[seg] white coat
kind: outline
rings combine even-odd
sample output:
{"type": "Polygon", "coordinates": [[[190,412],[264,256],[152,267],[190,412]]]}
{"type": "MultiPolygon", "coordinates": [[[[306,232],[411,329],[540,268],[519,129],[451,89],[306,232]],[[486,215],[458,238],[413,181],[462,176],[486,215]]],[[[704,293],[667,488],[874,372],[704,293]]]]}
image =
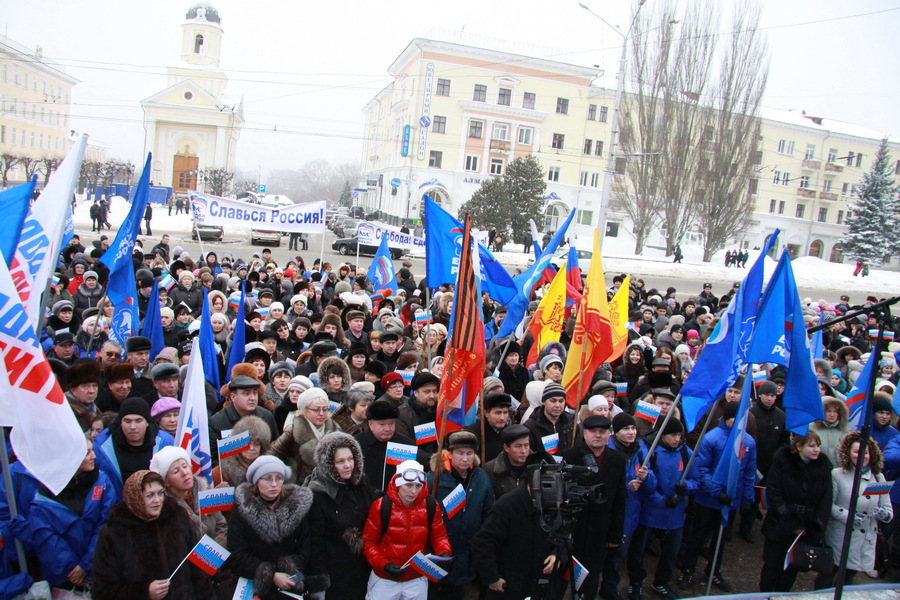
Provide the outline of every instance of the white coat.
{"type": "MultiPolygon", "coordinates": [[[[890,522],[893,513],[889,495],[866,496],[862,494],[867,485],[876,482],[885,482],[884,474],[875,475],[870,471],[862,475],[856,512],[869,515],[859,527],[853,527],[847,569],[864,572],[874,569],[878,522],[871,514],[879,507],[887,511],[883,522],[890,522]]],[[[833,503],[831,513],[831,517],[826,530],[826,542],[832,548],[835,565],[839,564],[845,527],[849,515],[848,510],[851,495],[854,473],[839,467],[832,470],[833,503]]]]}

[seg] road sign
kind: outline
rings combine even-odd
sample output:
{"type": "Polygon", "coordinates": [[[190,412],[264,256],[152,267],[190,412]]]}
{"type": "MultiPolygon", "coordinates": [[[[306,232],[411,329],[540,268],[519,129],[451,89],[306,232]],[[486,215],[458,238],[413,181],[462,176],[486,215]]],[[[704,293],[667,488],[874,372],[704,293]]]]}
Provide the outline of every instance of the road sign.
{"type": "Polygon", "coordinates": [[[390,185],[394,188],[398,188],[401,184],[401,180],[398,178],[394,178],[390,180],[390,185]]]}
{"type": "Polygon", "coordinates": [[[426,128],[430,126],[431,122],[430,118],[427,116],[422,116],[419,121],[422,127],[426,128]]]}
{"type": "Polygon", "coordinates": [[[263,194],[267,193],[266,192],[266,187],[268,187],[264,184],[260,184],[259,186],[258,184],[258,193],[263,194]]]}
{"type": "Polygon", "coordinates": [[[353,191],[351,194],[352,198],[354,199],[358,199],[359,195],[357,191],[353,191]]]}

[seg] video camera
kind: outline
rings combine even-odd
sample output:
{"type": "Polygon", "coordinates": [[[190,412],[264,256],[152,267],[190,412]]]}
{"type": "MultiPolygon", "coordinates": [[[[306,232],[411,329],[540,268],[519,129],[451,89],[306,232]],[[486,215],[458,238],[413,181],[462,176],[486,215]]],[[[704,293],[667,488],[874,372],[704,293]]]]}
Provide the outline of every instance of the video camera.
{"type": "Polygon", "coordinates": [[[533,500],[539,514],[541,526],[544,531],[563,537],[569,536],[574,528],[574,518],[577,513],[591,504],[603,504],[607,499],[604,483],[590,485],[591,477],[598,472],[597,466],[587,466],[545,463],[533,467],[530,480],[533,500]]]}

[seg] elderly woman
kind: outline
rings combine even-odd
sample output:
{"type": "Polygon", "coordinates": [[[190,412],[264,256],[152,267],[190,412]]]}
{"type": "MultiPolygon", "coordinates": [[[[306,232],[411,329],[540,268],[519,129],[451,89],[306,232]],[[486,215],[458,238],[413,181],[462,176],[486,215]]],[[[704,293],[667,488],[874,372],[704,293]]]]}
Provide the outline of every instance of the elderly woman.
{"type": "Polygon", "coordinates": [[[371,567],[361,554],[362,546],[361,534],[371,505],[377,495],[366,479],[363,470],[363,458],[360,447],[356,440],[346,433],[336,432],[325,436],[315,450],[316,467],[307,484],[313,493],[313,502],[309,517],[312,539],[312,554],[309,566],[308,589],[319,597],[340,599],[365,597],[371,567]]]}
{"type": "Polygon", "coordinates": [[[386,400],[391,402],[398,407],[403,404],[405,400],[404,393],[404,384],[402,374],[393,371],[381,377],[380,386],[384,393],[378,400],[386,400]]]}
{"type": "Polygon", "coordinates": [[[132,474],[125,482],[123,492],[124,501],[112,507],[106,524],[100,533],[95,551],[92,578],[92,597],[98,600],[120,600],[126,598],[148,598],[152,600],[178,600],[207,599],[211,600],[215,597],[209,576],[192,563],[186,562],[175,571],[199,539],[187,513],[172,496],[167,496],[163,477],[145,469],[132,474]]]}
{"type": "Polygon", "coordinates": [[[851,431],[842,438],[837,453],[837,466],[832,471],[833,503],[831,507],[831,518],[826,529],[825,540],[832,550],[835,566],[833,571],[816,577],[814,589],[822,589],[831,587],[840,562],[846,523],[852,518],[853,525],[844,583],[851,586],[856,573],[875,569],[875,552],[879,522],[886,523],[891,521],[893,513],[889,495],[865,495],[865,489],[868,485],[885,482],[882,453],[874,439],[869,439],[863,463],[858,501],[855,514],[849,514],[848,509],[850,504],[854,474],[859,459],[861,431],[851,431]]]}
{"type": "MultiPolygon", "coordinates": [[[[181,405],[179,401],[174,398],[168,397],[161,397],[155,402],[151,408],[151,417],[158,427],[160,431],[164,431],[173,436],[175,435],[179,418],[181,405]]],[[[162,472],[161,475],[166,475],[162,472]]]]}
{"type": "Polygon", "coordinates": [[[363,431],[366,427],[366,410],[369,405],[374,399],[374,395],[359,389],[355,389],[351,388],[346,394],[345,399],[345,403],[336,410],[333,415],[334,422],[337,423],[341,430],[350,435],[355,435],[363,431]]]}
{"type": "Polygon", "coordinates": [[[254,595],[262,600],[272,600],[285,597],[280,591],[302,594],[305,588],[304,573],[310,554],[310,531],[307,516],[312,504],[313,492],[306,488],[285,482],[290,476],[290,469],[274,456],[262,456],[247,470],[247,480],[236,489],[234,505],[228,531],[229,566],[236,575],[252,580],[254,595]]]}
{"type": "Polygon", "coordinates": [[[314,449],[325,434],[340,430],[339,426],[331,419],[328,396],[321,388],[311,388],[302,393],[297,400],[297,413],[293,420],[291,430],[285,432],[271,445],[270,454],[283,460],[291,469],[293,473],[292,481],[302,482],[312,471],[315,465],[314,458],[314,449]]]}
{"type": "Polygon", "coordinates": [[[271,431],[269,427],[261,418],[254,416],[246,416],[236,422],[232,430],[232,436],[246,432],[250,433],[250,447],[240,454],[220,460],[219,465],[213,469],[213,481],[217,487],[223,484],[236,486],[246,481],[246,473],[248,469],[258,457],[267,454],[271,443],[271,431]]]}
{"type": "Polygon", "coordinates": [[[296,375],[289,381],[287,395],[282,399],[282,403],[275,407],[274,413],[277,429],[280,431],[288,431],[292,428],[293,420],[296,415],[297,409],[296,405],[301,394],[307,390],[316,387],[308,377],[301,375],[296,375]]]}
{"type": "Polygon", "coordinates": [[[214,539],[221,545],[226,545],[227,524],[222,513],[218,512],[201,515],[199,505],[199,492],[209,489],[208,482],[192,474],[190,457],[185,449],[178,446],[169,446],[156,453],[150,463],[150,470],[161,475],[164,479],[168,494],[179,501],[192,517],[198,537],[205,534],[214,539]]]}

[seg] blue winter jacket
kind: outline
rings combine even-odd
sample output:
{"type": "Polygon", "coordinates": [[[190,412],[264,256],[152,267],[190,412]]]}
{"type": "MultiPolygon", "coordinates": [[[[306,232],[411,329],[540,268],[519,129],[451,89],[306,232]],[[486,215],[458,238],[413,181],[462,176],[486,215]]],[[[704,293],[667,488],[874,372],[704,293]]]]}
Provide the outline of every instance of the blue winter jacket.
{"type": "MultiPolygon", "coordinates": [[[[716,428],[708,432],[702,439],[696,450],[697,455],[688,478],[699,479],[699,489],[696,495],[696,500],[700,505],[717,510],[724,508],[717,500],[717,496],[726,489],[713,481],[713,476],[726,445],[731,429],[720,419],[716,428]]],[[[753,504],[757,458],[755,441],[748,433],[744,438],[744,455],[741,465],[741,471],[738,481],[738,488],[732,496],[731,510],[737,510],[743,505],[753,504]]]]}
{"type": "Polygon", "coordinates": [[[877,424],[873,422],[871,429],[871,436],[878,444],[880,450],[884,451],[887,446],[895,437],[900,436],[900,432],[896,428],[889,424],[883,428],[880,429],[877,424]]]}
{"type": "MultiPolygon", "coordinates": [[[[886,446],[883,451],[884,473],[888,480],[893,480],[900,476],[900,436],[893,436],[886,446]]],[[[900,504],[900,485],[895,485],[891,488],[890,499],[893,504],[900,504]]],[[[874,426],[872,430],[874,434],[874,426]]]]}
{"type": "MultiPolygon", "coordinates": [[[[674,485],[680,482],[692,452],[686,445],[682,444],[679,448],[670,449],[659,443],[650,462],[651,472],[656,476],[656,487],[652,494],[645,497],[640,520],[641,524],[649,527],[668,531],[678,529],[684,526],[685,520],[685,498],[681,498],[677,506],[673,508],[666,507],[665,499],[675,494],[674,485]]],[[[685,480],[686,490],[685,495],[695,495],[699,488],[699,483],[695,478],[689,477],[685,480]]]]}
{"type": "MultiPolygon", "coordinates": [[[[115,491],[116,502],[122,501],[122,491],[124,483],[119,466],[111,431],[107,428],[100,433],[94,442],[94,449],[96,457],[96,464],[109,478],[115,491]]],[[[174,445],[174,438],[169,434],[163,431],[159,431],[156,436],[153,454],[155,454],[164,447],[174,445]]]]}
{"type": "MultiPolygon", "coordinates": [[[[444,510],[444,523],[453,552],[454,560],[449,573],[442,581],[455,585],[463,585],[471,582],[477,577],[471,550],[472,540],[486,520],[495,500],[492,482],[489,475],[480,467],[475,467],[466,490],[465,506],[450,519],[444,510]]],[[[443,500],[460,484],[449,471],[443,470],[439,478],[436,495],[439,505],[443,508],[443,500]]],[[[434,482],[433,473],[428,483],[433,486],[434,482]]]]}
{"type": "MultiPolygon", "coordinates": [[[[628,483],[636,478],[637,471],[641,466],[647,454],[648,449],[643,440],[637,439],[640,449],[627,459],[625,480],[627,493],[626,499],[625,520],[623,535],[627,536],[633,532],[641,522],[642,505],[646,498],[653,494],[657,485],[656,476],[652,469],[648,469],[648,476],[636,493],[632,491],[628,483]]],[[[611,435],[608,447],[621,451],[620,447],[617,447],[615,437],[611,435]]]]}

